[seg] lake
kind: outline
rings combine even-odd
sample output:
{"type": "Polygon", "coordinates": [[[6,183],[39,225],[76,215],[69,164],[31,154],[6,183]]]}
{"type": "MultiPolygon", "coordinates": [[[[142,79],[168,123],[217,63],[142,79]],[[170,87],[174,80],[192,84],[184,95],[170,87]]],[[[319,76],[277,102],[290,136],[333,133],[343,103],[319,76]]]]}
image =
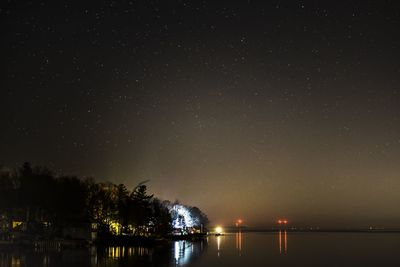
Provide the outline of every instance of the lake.
{"type": "Polygon", "coordinates": [[[194,242],[182,241],[173,242],[169,247],[146,248],[142,247],[112,247],[101,249],[52,251],[30,250],[0,250],[0,267],[32,266],[61,266],[100,266],[108,267],[143,266],[195,266],[199,267],[204,266],[210,267],[217,266],[400,266],[400,233],[316,233],[286,232],[282,231],[273,233],[235,233],[222,236],[210,236],[203,241],[194,242]]]}

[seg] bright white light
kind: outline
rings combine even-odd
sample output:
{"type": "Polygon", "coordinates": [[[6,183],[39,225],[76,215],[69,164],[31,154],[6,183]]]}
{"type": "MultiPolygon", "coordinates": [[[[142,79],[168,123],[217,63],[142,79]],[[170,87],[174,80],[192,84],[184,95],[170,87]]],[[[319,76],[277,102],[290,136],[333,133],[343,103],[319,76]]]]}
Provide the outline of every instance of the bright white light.
{"type": "Polygon", "coordinates": [[[172,223],[174,228],[177,229],[181,229],[185,227],[191,227],[198,226],[199,224],[195,218],[193,218],[188,208],[187,208],[182,205],[174,205],[173,207],[173,211],[175,211],[177,215],[175,219],[174,219],[172,223]]]}
{"type": "Polygon", "coordinates": [[[223,230],[222,227],[217,227],[216,226],[215,231],[217,234],[221,234],[223,230]]]}

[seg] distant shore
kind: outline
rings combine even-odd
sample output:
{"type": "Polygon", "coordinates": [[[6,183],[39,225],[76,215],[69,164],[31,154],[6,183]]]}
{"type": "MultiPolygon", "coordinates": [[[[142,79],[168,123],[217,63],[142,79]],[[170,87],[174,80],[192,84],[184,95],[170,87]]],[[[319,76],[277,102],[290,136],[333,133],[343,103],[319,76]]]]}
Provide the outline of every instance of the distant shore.
{"type": "MultiPolygon", "coordinates": [[[[330,233],[328,232],[337,233],[400,233],[400,229],[397,228],[393,229],[394,228],[383,229],[379,228],[375,229],[344,229],[336,228],[338,229],[330,228],[311,228],[313,229],[307,228],[250,228],[244,227],[239,230],[242,232],[261,232],[259,233],[266,232],[277,232],[281,231],[294,232],[325,232],[330,233]]],[[[239,229],[237,228],[231,227],[233,228],[228,228],[224,231],[227,233],[236,233],[239,229]]]]}

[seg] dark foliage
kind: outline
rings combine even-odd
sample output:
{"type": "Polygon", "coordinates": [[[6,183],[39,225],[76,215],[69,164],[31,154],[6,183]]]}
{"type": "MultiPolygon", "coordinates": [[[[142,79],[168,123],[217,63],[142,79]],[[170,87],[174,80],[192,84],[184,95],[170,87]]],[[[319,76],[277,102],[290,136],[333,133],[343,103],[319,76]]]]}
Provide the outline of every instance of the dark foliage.
{"type": "MultiPolygon", "coordinates": [[[[124,234],[140,236],[161,236],[171,233],[171,215],[166,204],[147,192],[146,182],[139,183],[131,192],[122,184],[117,185],[112,183],[95,183],[93,179],[82,180],[74,176],[55,176],[50,170],[40,167],[33,168],[29,163],[25,163],[16,171],[0,171],[0,215],[14,221],[21,221],[26,223],[27,229],[35,233],[42,233],[45,229],[38,229],[46,226],[48,235],[59,236],[64,228],[86,225],[89,227],[92,223],[96,223],[98,231],[100,237],[107,237],[124,234]]],[[[208,221],[206,216],[196,207],[192,208],[193,213],[204,221],[208,221]]]]}

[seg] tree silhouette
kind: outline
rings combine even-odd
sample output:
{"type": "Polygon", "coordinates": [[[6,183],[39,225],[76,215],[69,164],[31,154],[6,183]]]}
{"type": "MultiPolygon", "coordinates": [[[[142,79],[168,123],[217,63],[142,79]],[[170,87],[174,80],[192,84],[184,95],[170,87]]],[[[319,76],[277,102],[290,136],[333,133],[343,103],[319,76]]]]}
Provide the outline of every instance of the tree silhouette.
{"type": "MultiPolygon", "coordinates": [[[[6,171],[0,168],[0,215],[1,219],[22,221],[26,223],[28,233],[36,234],[43,234],[44,226],[49,227],[46,231],[47,235],[56,236],[61,236],[65,227],[85,227],[95,222],[98,227],[98,236],[107,239],[116,234],[130,234],[144,236],[164,236],[171,233],[172,228],[173,204],[168,201],[162,201],[149,194],[146,184],[148,180],[140,183],[130,191],[122,184],[117,185],[112,183],[97,183],[91,178],[83,180],[73,176],[55,176],[49,169],[42,167],[32,167],[30,163],[26,162],[19,168],[13,171],[6,171]]],[[[208,220],[206,215],[197,208],[185,206],[192,214],[193,218],[201,224],[206,224],[208,220]]]]}
{"type": "Polygon", "coordinates": [[[150,207],[150,201],[153,197],[153,195],[147,195],[147,185],[142,184],[137,186],[131,194],[131,199],[132,201],[130,207],[130,212],[135,216],[131,216],[130,221],[136,229],[135,235],[146,235],[147,231],[146,227],[150,221],[152,211],[150,207]]]}

